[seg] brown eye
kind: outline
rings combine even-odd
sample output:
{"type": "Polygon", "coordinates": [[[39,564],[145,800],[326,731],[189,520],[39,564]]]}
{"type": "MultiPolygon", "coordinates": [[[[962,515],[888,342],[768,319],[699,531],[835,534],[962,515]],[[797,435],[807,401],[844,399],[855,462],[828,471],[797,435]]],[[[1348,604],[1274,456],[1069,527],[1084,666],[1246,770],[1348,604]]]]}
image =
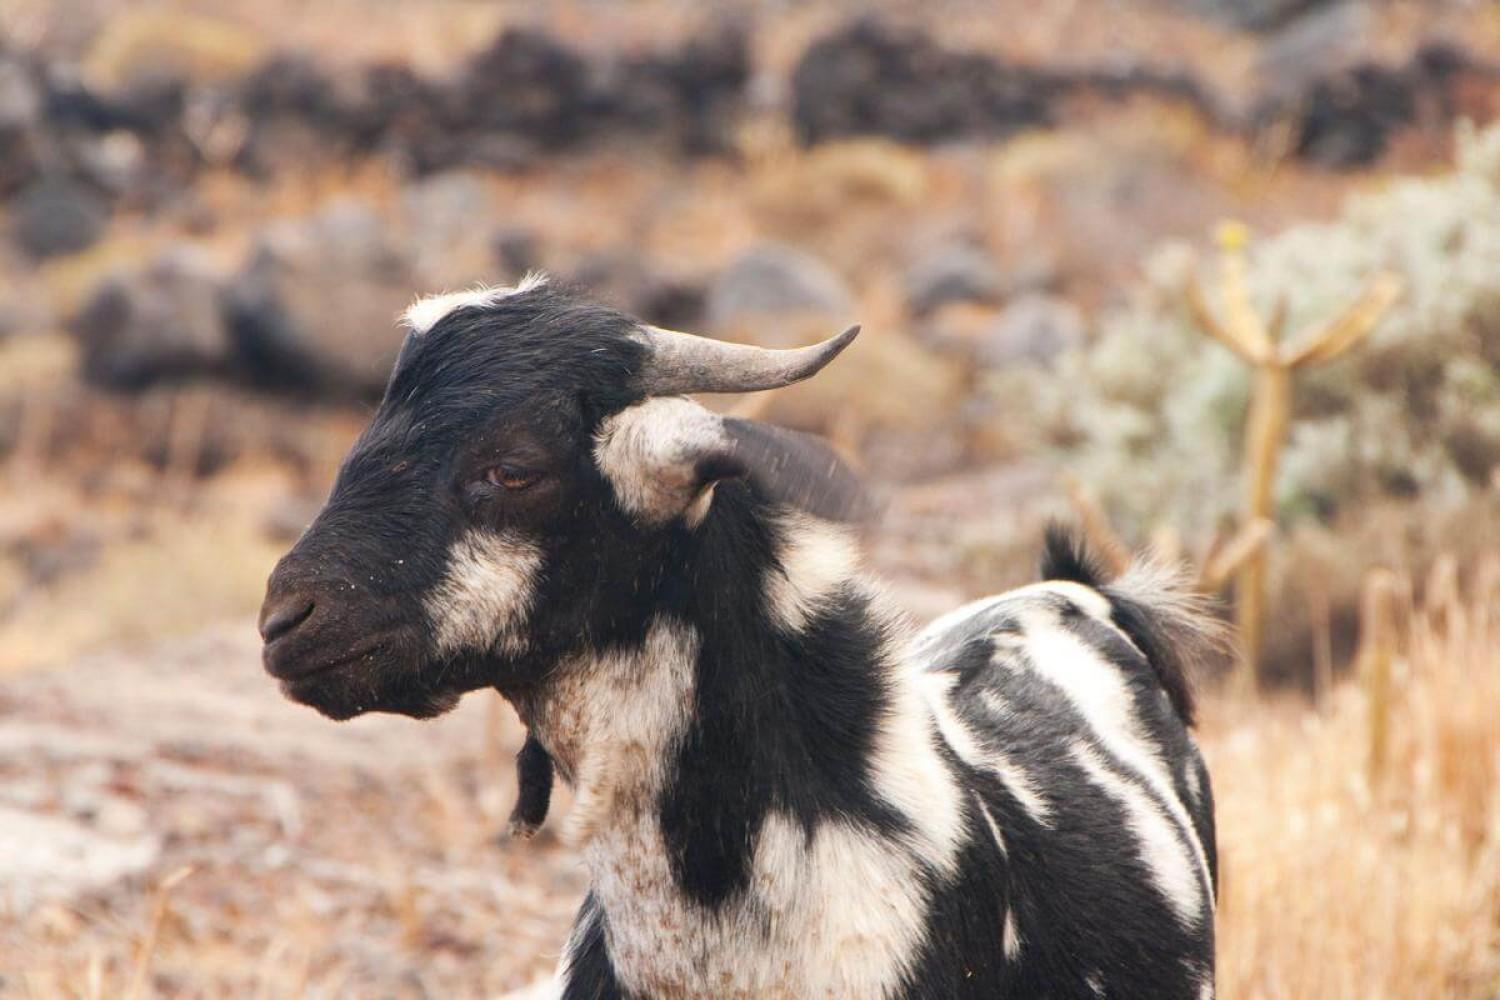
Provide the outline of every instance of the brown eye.
{"type": "Polygon", "coordinates": [[[515,492],[524,490],[532,486],[541,478],[539,472],[511,466],[501,465],[488,469],[485,474],[485,479],[491,486],[508,491],[515,492]]]}

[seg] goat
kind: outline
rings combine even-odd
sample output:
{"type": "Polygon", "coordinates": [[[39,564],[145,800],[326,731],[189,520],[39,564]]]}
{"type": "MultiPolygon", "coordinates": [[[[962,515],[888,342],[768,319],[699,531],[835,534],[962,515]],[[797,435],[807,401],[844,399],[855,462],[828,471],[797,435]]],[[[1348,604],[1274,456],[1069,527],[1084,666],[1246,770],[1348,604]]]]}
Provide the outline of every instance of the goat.
{"type": "Polygon", "coordinates": [[[529,731],[517,819],[522,830],[542,819],[552,766],[576,791],[567,824],[591,881],[557,970],[562,997],[1208,997],[1213,990],[1216,859],[1209,775],[1191,737],[1190,667],[1213,640],[1212,619],[1172,574],[1143,564],[1110,583],[1067,534],[1048,534],[1042,582],[962,607],[914,634],[862,569],[847,517],[860,504],[855,478],[815,439],[712,413],[683,394],[765,390],[812,376],[848,345],[858,328],[807,349],[771,351],[657,329],[534,278],[518,286],[424,299],[415,306],[383,400],[343,464],[323,511],[272,573],[260,619],[265,665],[288,696],[338,720],[377,710],[428,718],[451,708],[465,691],[493,686],[513,704],[529,731]]]}

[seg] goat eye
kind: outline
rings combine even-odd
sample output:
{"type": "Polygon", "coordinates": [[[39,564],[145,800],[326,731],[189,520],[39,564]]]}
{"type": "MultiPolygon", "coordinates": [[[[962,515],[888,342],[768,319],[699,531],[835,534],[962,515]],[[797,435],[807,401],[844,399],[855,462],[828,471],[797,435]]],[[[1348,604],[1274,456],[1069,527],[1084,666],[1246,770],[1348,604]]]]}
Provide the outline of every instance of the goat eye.
{"type": "Polygon", "coordinates": [[[511,466],[500,465],[488,469],[485,474],[485,481],[493,487],[512,492],[519,492],[532,486],[541,478],[540,473],[534,471],[511,466]]]}

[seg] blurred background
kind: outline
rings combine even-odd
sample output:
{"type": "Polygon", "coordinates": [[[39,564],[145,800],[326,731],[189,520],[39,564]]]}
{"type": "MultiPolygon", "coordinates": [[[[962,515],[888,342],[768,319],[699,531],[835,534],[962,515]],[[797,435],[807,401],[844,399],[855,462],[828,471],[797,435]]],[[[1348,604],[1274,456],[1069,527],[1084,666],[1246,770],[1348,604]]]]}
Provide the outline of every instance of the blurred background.
{"type": "Polygon", "coordinates": [[[394,318],[417,294],[546,271],[660,325],[773,346],[797,345],[859,320],[859,347],[807,386],[717,405],[828,436],[865,474],[884,506],[869,557],[917,619],[1030,577],[1046,520],[1078,521],[1112,560],[1150,544],[1185,562],[1248,630],[1245,656],[1209,679],[1201,738],[1216,780],[1222,857],[1220,991],[1226,997],[1500,997],[1500,123],[1500,6],[1477,1],[1077,0],[1053,3],[616,2],[3,0],[0,4],[0,996],[495,996],[550,971],[584,885],[573,854],[557,841],[495,842],[513,798],[517,723],[496,697],[477,694],[439,723],[369,718],[336,727],[284,701],[260,670],[253,619],[270,566],[315,514],[343,452],[370,412],[401,337],[394,318]]]}

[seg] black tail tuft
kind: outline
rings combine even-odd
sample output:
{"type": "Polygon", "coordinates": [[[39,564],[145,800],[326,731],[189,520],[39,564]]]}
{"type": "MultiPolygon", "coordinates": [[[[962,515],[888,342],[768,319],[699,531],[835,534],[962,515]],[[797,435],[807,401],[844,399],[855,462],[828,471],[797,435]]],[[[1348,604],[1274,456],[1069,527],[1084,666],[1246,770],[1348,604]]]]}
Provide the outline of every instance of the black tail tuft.
{"type": "Polygon", "coordinates": [[[1062,524],[1055,522],[1048,525],[1045,531],[1041,573],[1042,579],[1068,581],[1099,589],[1108,581],[1108,575],[1104,568],[1088,549],[1081,535],[1062,524]]]}
{"type": "Polygon", "coordinates": [[[1223,653],[1227,645],[1224,625],[1212,611],[1211,600],[1195,590],[1180,568],[1149,559],[1139,560],[1113,582],[1077,534],[1055,523],[1047,528],[1042,569],[1043,579],[1071,581],[1096,589],[1109,600],[1113,624],[1131,640],[1150,663],[1178,715],[1190,726],[1196,719],[1192,678],[1205,664],[1223,653]]]}

